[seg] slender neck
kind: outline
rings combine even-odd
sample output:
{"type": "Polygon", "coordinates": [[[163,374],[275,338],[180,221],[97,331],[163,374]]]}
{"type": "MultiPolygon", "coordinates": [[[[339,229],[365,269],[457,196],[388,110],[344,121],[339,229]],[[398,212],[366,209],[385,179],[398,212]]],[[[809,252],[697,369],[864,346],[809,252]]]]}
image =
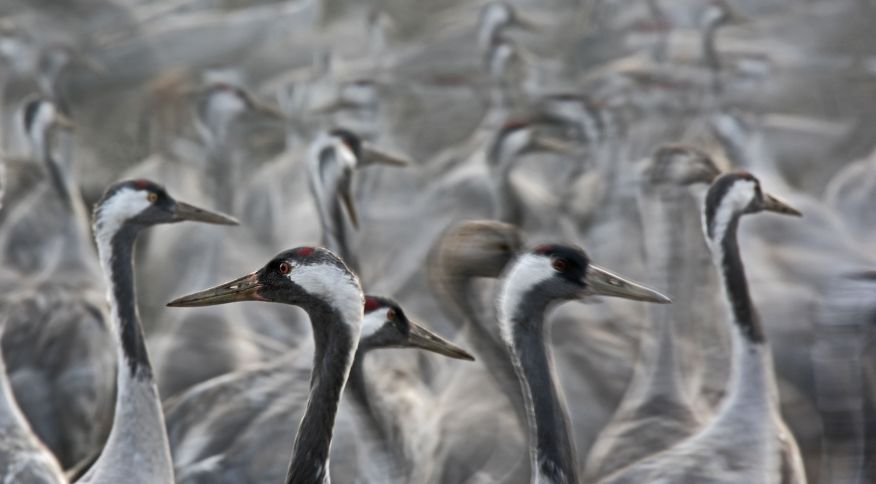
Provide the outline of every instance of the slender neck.
{"type": "Polygon", "coordinates": [[[522,222],[524,210],[518,195],[511,181],[511,176],[517,160],[517,154],[505,152],[501,143],[493,152],[488,154],[488,162],[490,166],[494,167],[493,171],[495,199],[494,198],[496,219],[500,221],[518,225],[522,222]]]}
{"type": "Polygon", "coordinates": [[[507,397],[522,429],[527,428],[528,423],[526,406],[522,395],[513,364],[508,358],[507,350],[501,339],[492,328],[496,326],[495,321],[485,321],[477,307],[475,300],[477,290],[472,277],[460,275],[455,277],[448,276],[444,287],[455,313],[453,317],[458,317],[465,322],[465,329],[466,339],[473,347],[479,361],[482,361],[498,384],[500,389],[507,397]]]}
{"type": "MultiPolygon", "coordinates": [[[[7,428],[18,429],[23,429],[30,433],[29,425],[18,405],[11,387],[2,353],[2,348],[0,348],[0,432],[7,428]]],[[[4,323],[0,323],[0,337],[3,333],[4,323]]]]}
{"type": "Polygon", "coordinates": [[[124,224],[109,240],[108,246],[98,246],[106,276],[113,322],[118,330],[120,345],[119,362],[124,364],[125,368],[120,368],[120,372],[126,370],[133,378],[152,379],[152,370],[147,353],[136,301],[133,273],[133,250],[138,228],[124,224]]]}
{"type": "Polygon", "coordinates": [[[731,332],[733,341],[733,355],[731,372],[726,395],[713,421],[715,426],[728,427],[751,437],[755,443],[749,450],[750,456],[748,460],[752,466],[764,466],[777,451],[776,431],[778,396],[770,352],[757,314],[750,297],[736,238],[739,217],[737,213],[729,222],[723,235],[711,242],[713,261],[718,270],[728,303],[734,328],[731,332]]]}
{"type": "Polygon", "coordinates": [[[516,309],[511,315],[502,315],[511,319],[504,324],[512,329],[512,341],[509,349],[529,412],[530,459],[532,467],[532,482],[549,482],[553,484],[574,484],[579,482],[574,444],[570,435],[567,412],[559,397],[549,353],[544,340],[543,318],[548,303],[536,305],[526,303],[529,298],[525,297],[515,305],[516,309]]]}
{"type": "Polygon", "coordinates": [[[111,431],[102,453],[89,472],[101,477],[96,478],[115,482],[126,479],[142,482],[173,482],[173,468],[160,400],[153,378],[137,309],[133,276],[133,247],[139,227],[123,224],[114,231],[98,225],[95,230],[99,253],[107,287],[113,335],[116,339],[117,355],[117,380],[115,409],[111,431]]]}
{"type": "Polygon", "coordinates": [[[703,56],[709,68],[716,73],[721,69],[720,60],[716,45],[716,38],[718,29],[720,26],[720,21],[711,21],[705,27],[703,33],[703,42],[702,46],[703,52],[703,56]]]}
{"type": "Polygon", "coordinates": [[[740,255],[737,237],[737,232],[740,215],[735,213],[723,232],[716,235],[716,240],[711,241],[713,260],[719,272],[726,298],[729,304],[733,321],[746,345],[761,345],[765,343],[765,338],[760,319],[752,302],[744,268],[740,255]]]}
{"type": "Polygon", "coordinates": [[[238,157],[235,152],[233,145],[229,140],[227,126],[215,131],[210,144],[208,145],[209,171],[212,184],[212,196],[217,209],[229,213],[233,211],[235,200],[235,187],[240,179],[238,157]]]}
{"type": "Polygon", "coordinates": [[[668,395],[683,396],[683,385],[679,371],[679,358],[684,356],[677,353],[676,334],[687,334],[696,330],[687,309],[696,303],[693,292],[696,285],[705,283],[699,275],[701,264],[700,255],[706,255],[695,202],[685,187],[673,185],[646,187],[640,195],[640,208],[648,267],[657,287],[673,295],[674,305],[648,305],[649,320],[641,337],[639,356],[629,391],[668,395]]]}
{"type": "Polygon", "coordinates": [[[368,445],[368,460],[371,465],[379,474],[372,477],[377,482],[399,482],[401,477],[396,474],[407,472],[401,451],[392,445],[391,436],[386,432],[385,419],[393,417],[383,413],[370,397],[364,369],[364,360],[367,353],[377,348],[361,340],[356,352],[345,392],[359,412],[364,429],[369,440],[368,445]]]}
{"type": "Polygon", "coordinates": [[[286,480],[286,484],[320,484],[329,482],[329,454],[334,424],[342,391],[349,376],[357,346],[358,335],[350,331],[351,325],[343,321],[340,315],[326,306],[309,309],[315,341],[314,367],[311,378],[311,390],[307,405],[294,442],[290,464],[286,480]]]}
{"type": "Polygon", "coordinates": [[[67,208],[72,208],[71,200],[72,198],[70,187],[67,180],[69,176],[61,166],[60,161],[56,159],[53,153],[53,144],[51,141],[52,136],[49,130],[44,130],[34,134],[31,141],[33,154],[40,159],[48,171],[49,177],[53,187],[57,193],[59,198],[67,208]]]}

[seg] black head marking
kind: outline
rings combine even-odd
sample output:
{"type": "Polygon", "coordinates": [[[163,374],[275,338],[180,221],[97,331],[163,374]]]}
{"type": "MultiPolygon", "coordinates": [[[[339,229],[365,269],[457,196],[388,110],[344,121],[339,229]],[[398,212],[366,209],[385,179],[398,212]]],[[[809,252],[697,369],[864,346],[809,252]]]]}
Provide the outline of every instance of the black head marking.
{"type": "Polygon", "coordinates": [[[756,210],[756,203],[763,200],[763,197],[759,182],[754,176],[747,172],[742,171],[738,172],[725,174],[719,177],[714,181],[707,194],[705,202],[705,222],[709,238],[714,237],[714,221],[717,211],[721,204],[736,182],[742,180],[754,182],[755,197],[746,209],[740,213],[747,213],[756,210]]]}
{"type": "Polygon", "coordinates": [[[410,321],[401,307],[396,301],[385,297],[369,295],[365,297],[365,314],[369,314],[376,311],[380,311],[384,312],[385,323],[377,332],[369,336],[372,341],[367,342],[373,347],[383,347],[396,346],[404,343],[410,333],[410,321]]]}
{"type": "Polygon", "coordinates": [[[556,272],[558,277],[577,285],[585,284],[585,276],[590,263],[589,257],[585,251],[578,247],[553,244],[542,244],[533,248],[532,253],[549,257],[556,272]]]}
{"type": "Polygon", "coordinates": [[[24,118],[24,126],[26,131],[30,131],[31,127],[32,127],[38,112],[43,103],[46,102],[44,99],[38,98],[29,101],[25,104],[23,112],[24,118]]]}
{"type": "Polygon", "coordinates": [[[163,186],[147,179],[136,179],[118,182],[108,187],[104,194],[95,206],[94,211],[94,218],[97,230],[101,228],[102,212],[105,208],[108,201],[124,190],[131,190],[143,193],[143,197],[151,201],[148,207],[138,214],[125,222],[126,226],[139,228],[173,221],[173,211],[177,202],[167,192],[163,186]]]}
{"type": "Polygon", "coordinates": [[[344,145],[348,147],[357,159],[361,159],[362,155],[362,142],[360,138],[350,130],[343,128],[337,128],[330,131],[329,134],[334,137],[340,138],[344,145]]]}

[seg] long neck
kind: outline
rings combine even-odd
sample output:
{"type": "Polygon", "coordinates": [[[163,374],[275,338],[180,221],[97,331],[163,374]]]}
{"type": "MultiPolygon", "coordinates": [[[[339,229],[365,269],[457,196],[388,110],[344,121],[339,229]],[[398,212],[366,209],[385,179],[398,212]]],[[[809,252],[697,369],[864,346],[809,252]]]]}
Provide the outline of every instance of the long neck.
{"type": "Polygon", "coordinates": [[[775,426],[778,401],[777,391],[770,353],[758,315],[751,299],[736,237],[739,215],[735,215],[728,224],[724,234],[717,234],[718,238],[711,241],[713,261],[718,270],[730,311],[730,319],[732,323],[733,354],[731,375],[726,395],[714,420],[716,426],[724,426],[744,432],[752,437],[764,436],[753,440],[765,448],[751,448],[752,465],[756,465],[755,460],[765,462],[776,453],[775,426]]]}
{"type": "Polygon", "coordinates": [[[680,399],[685,397],[684,386],[679,371],[682,348],[675,342],[689,337],[701,321],[693,322],[688,309],[698,303],[694,299],[694,288],[704,283],[701,269],[703,261],[700,256],[707,256],[706,247],[703,243],[696,202],[683,186],[648,186],[640,195],[639,201],[649,273],[657,287],[672,295],[675,305],[648,305],[649,320],[641,337],[639,356],[629,391],[650,394],[672,395],[680,399]]]}
{"type": "Polygon", "coordinates": [[[347,323],[342,320],[340,315],[334,311],[326,309],[309,311],[312,323],[315,342],[314,368],[312,373],[310,396],[294,442],[290,464],[286,480],[286,484],[320,484],[329,482],[329,454],[334,424],[341,395],[349,375],[357,346],[358,335],[351,332],[347,323]]]}
{"type": "Polygon", "coordinates": [[[152,377],[152,369],[148,357],[136,302],[133,274],[133,248],[137,231],[136,227],[123,225],[116,232],[109,234],[97,232],[98,249],[108,288],[111,321],[117,349],[117,392],[113,424],[108,441],[99,459],[94,465],[94,472],[111,478],[134,477],[161,482],[170,482],[173,478],[173,469],[159,396],[152,377]]]}
{"type": "Polygon", "coordinates": [[[532,483],[548,482],[554,484],[574,484],[579,482],[574,445],[570,435],[567,412],[559,397],[549,353],[544,341],[543,316],[547,306],[537,307],[519,303],[506,324],[513,328],[512,344],[509,348],[529,411],[530,458],[532,467],[532,483]]]}
{"type": "Polygon", "coordinates": [[[703,32],[703,42],[702,46],[703,52],[703,57],[708,67],[715,73],[720,69],[720,60],[716,45],[716,40],[718,28],[720,27],[720,22],[716,20],[717,21],[712,21],[705,25],[703,32]]]}
{"type": "MultiPolygon", "coordinates": [[[[71,164],[70,159],[58,159],[53,152],[52,138],[48,132],[44,132],[33,141],[34,149],[47,169],[51,186],[66,213],[64,229],[68,243],[63,253],[72,254],[79,259],[84,251],[89,252],[93,249],[90,243],[90,233],[87,222],[88,218],[87,210],[79,192],[71,164]],[[68,244],[75,245],[75,249],[68,244]]],[[[55,138],[61,144],[69,144],[69,139],[58,139],[67,135],[56,134],[55,138]]],[[[65,145],[61,151],[63,157],[70,156],[71,148],[65,145]]]]}
{"type": "Polygon", "coordinates": [[[310,176],[310,189],[319,214],[322,231],[321,243],[325,247],[337,253],[353,272],[359,273],[359,264],[354,252],[350,248],[347,239],[344,210],[338,196],[336,189],[329,189],[324,186],[328,191],[320,190],[316,186],[323,181],[310,176]]]}
{"type": "Polygon", "coordinates": [[[364,369],[364,359],[368,352],[375,348],[362,341],[357,349],[345,393],[357,409],[368,440],[368,459],[370,466],[378,473],[368,482],[402,482],[401,474],[405,474],[406,470],[401,451],[392,445],[391,437],[385,430],[385,419],[393,417],[381,412],[379,405],[371,400],[364,369]]]}
{"type": "Polygon", "coordinates": [[[209,173],[212,184],[210,192],[217,209],[229,213],[233,212],[235,200],[235,185],[240,182],[239,158],[236,153],[233,144],[229,138],[227,125],[221,128],[217,129],[208,146],[208,153],[209,173]]]}
{"type": "Polygon", "coordinates": [[[518,225],[523,221],[524,210],[518,194],[511,181],[511,175],[516,164],[517,158],[516,154],[506,152],[501,143],[494,151],[488,154],[488,164],[493,167],[494,189],[494,211],[496,220],[518,225]]]}
{"type": "Polygon", "coordinates": [[[465,338],[473,347],[479,361],[483,362],[501,390],[509,400],[522,429],[526,428],[528,424],[526,407],[514,367],[508,357],[507,349],[494,329],[496,325],[495,320],[484,320],[478,307],[475,297],[478,292],[473,279],[468,276],[448,276],[443,286],[454,308],[455,315],[465,322],[465,338]]]}
{"type": "MultiPolygon", "coordinates": [[[[29,424],[19,407],[16,400],[11,387],[2,353],[2,348],[0,348],[0,432],[7,433],[4,429],[12,429],[12,431],[23,431],[26,433],[32,433],[29,424]]],[[[2,330],[5,325],[0,322],[0,337],[3,333],[2,330]]]]}
{"type": "Polygon", "coordinates": [[[728,222],[723,234],[715,234],[718,239],[711,242],[712,248],[713,261],[719,272],[726,299],[730,306],[732,320],[745,345],[752,346],[765,344],[765,339],[759,316],[752,302],[744,268],[740,255],[737,237],[737,232],[740,215],[734,215],[732,219],[728,222]]]}

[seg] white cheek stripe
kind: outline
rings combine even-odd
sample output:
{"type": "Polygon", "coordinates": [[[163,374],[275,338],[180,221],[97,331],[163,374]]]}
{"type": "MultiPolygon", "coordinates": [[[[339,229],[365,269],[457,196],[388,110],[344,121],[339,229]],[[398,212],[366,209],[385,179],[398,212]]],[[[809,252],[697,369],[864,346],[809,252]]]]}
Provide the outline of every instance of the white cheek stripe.
{"type": "Polygon", "coordinates": [[[728,225],[734,214],[744,209],[755,198],[755,183],[747,180],[740,180],[735,182],[723,199],[717,209],[713,221],[713,237],[711,238],[706,233],[706,238],[710,243],[714,240],[717,244],[723,237],[728,225]]]}
{"type": "Polygon", "coordinates": [[[355,336],[358,340],[362,323],[364,298],[357,279],[333,264],[315,264],[313,265],[302,265],[294,267],[287,277],[308,293],[325,301],[340,312],[341,317],[354,331],[355,336]]]}
{"type": "Polygon", "coordinates": [[[361,336],[363,339],[374,334],[385,324],[386,320],[385,318],[386,312],[385,308],[380,307],[372,312],[365,314],[362,325],[361,336]]]}
{"type": "Polygon", "coordinates": [[[152,204],[147,199],[147,192],[128,188],[121,188],[101,205],[95,221],[95,234],[98,244],[102,242],[108,243],[111,236],[115,234],[124,222],[148,208],[152,204]]]}
{"type": "Polygon", "coordinates": [[[549,257],[528,253],[519,257],[507,270],[501,282],[497,304],[498,317],[502,336],[505,343],[510,345],[513,341],[513,323],[511,319],[515,310],[519,305],[523,297],[535,286],[553,277],[555,272],[551,265],[549,257]]]}

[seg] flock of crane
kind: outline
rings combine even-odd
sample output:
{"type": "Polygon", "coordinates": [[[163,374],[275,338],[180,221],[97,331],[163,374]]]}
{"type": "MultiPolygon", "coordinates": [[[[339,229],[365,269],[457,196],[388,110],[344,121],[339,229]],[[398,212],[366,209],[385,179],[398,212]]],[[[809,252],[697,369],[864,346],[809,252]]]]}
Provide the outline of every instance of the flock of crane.
{"type": "Polygon", "coordinates": [[[865,34],[875,13],[866,1],[633,0],[432,2],[142,0],[8,1],[0,9],[0,477],[3,483],[404,483],[417,484],[868,483],[876,481],[873,445],[876,362],[868,350],[876,314],[876,155],[827,162],[818,158],[856,141],[864,154],[873,147],[861,92],[845,93],[861,82],[876,85],[868,52],[820,52],[819,46],[865,34]],[[803,101],[821,81],[845,113],[828,117],[803,101]]]}

